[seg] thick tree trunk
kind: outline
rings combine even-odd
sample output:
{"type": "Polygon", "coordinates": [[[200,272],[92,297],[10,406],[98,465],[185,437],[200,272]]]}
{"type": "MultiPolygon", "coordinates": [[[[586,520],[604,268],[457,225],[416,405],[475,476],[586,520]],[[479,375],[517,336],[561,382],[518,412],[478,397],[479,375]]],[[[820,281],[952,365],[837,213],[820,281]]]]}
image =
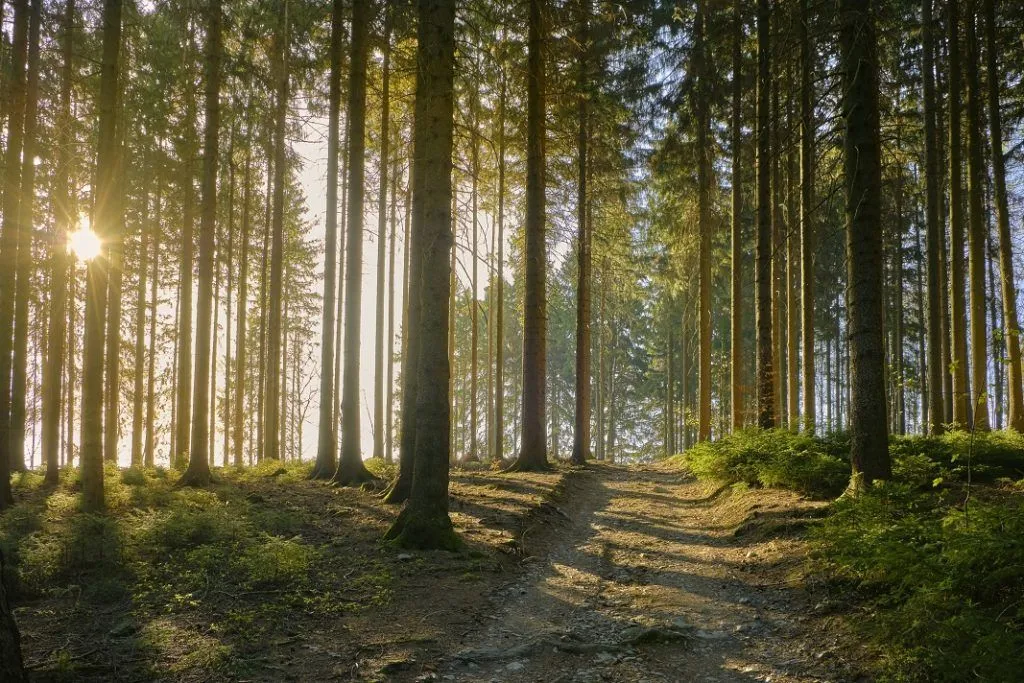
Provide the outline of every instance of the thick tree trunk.
{"type": "Polygon", "coordinates": [[[332,480],[339,485],[358,486],[375,478],[363,465],[360,439],[359,384],[362,290],[363,215],[365,172],[366,68],[368,49],[369,0],[352,0],[352,31],[350,55],[348,114],[348,245],[346,273],[344,360],[342,384],[342,422],[341,451],[338,467],[332,480]]]}
{"type": "Polygon", "coordinates": [[[757,198],[756,289],[757,406],[758,426],[763,429],[771,429],[776,425],[772,309],[772,250],[770,136],[770,17],[768,0],[757,0],[757,41],[758,63],[756,136],[757,140],[757,161],[756,194],[757,198]]]}
{"type": "Polygon", "coordinates": [[[855,491],[877,479],[888,479],[891,475],[885,414],[885,358],[883,338],[881,181],[881,156],[879,127],[877,42],[870,0],[840,0],[840,44],[842,57],[843,111],[845,121],[844,154],[846,197],[848,284],[848,317],[851,358],[851,488],[855,491]]]}
{"type": "Polygon", "coordinates": [[[400,546],[456,550],[461,544],[453,529],[448,513],[448,496],[451,416],[447,390],[450,369],[446,351],[448,320],[449,252],[453,247],[451,212],[454,109],[455,1],[419,0],[416,99],[415,103],[413,225],[415,246],[421,249],[420,267],[422,278],[413,281],[412,288],[419,290],[420,308],[418,312],[419,333],[418,392],[416,398],[416,419],[415,466],[408,505],[386,535],[400,546]]]}
{"type": "Polygon", "coordinates": [[[1024,397],[1019,323],[1006,182],[1005,158],[1003,150],[1002,117],[1000,106],[1001,76],[999,69],[999,44],[996,39],[994,0],[984,0],[986,51],[986,66],[988,97],[988,113],[994,190],[999,241],[999,256],[1005,337],[1008,357],[1007,372],[1009,407],[1008,426],[1015,431],[1024,432],[1024,397]]]}
{"type": "Polygon", "coordinates": [[[589,70],[591,0],[579,0],[578,39],[579,45],[577,94],[578,100],[577,156],[578,190],[577,194],[578,258],[578,276],[576,322],[575,387],[574,429],[571,462],[582,466],[591,455],[590,420],[591,392],[591,337],[590,333],[591,317],[591,270],[592,264],[590,227],[588,223],[588,191],[587,178],[589,166],[589,99],[590,95],[589,70]]]}
{"type": "Polygon", "coordinates": [[[967,0],[967,57],[968,196],[969,200],[969,254],[971,361],[972,406],[974,414],[973,429],[985,431],[989,430],[988,387],[988,350],[986,322],[985,267],[986,222],[984,211],[985,176],[983,143],[982,98],[980,76],[981,57],[976,30],[977,0],[967,0]]]}
{"type": "Polygon", "coordinates": [[[209,484],[211,449],[210,445],[211,359],[215,365],[215,354],[211,355],[212,338],[217,332],[211,328],[211,313],[217,293],[214,286],[216,214],[217,204],[217,181],[219,157],[220,89],[222,49],[222,13],[221,0],[210,0],[207,9],[205,81],[205,118],[199,260],[195,357],[195,374],[193,390],[194,403],[188,468],[179,481],[182,486],[205,486],[209,484]]]}
{"type": "Polygon", "coordinates": [[[15,0],[12,33],[11,56],[11,78],[8,89],[9,110],[4,178],[2,234],[0,232],[0,510],[12,502],[9,479],[10,470],[21,455],[14,452],[10,421],[12,406],[13,337],[16,295],[16,276],[21,227],[19,217],[21,194],[21,158],[24,135],[26,92],[25,68],[27,57],[29,14],[29,0],[15,0]]]}
{"type": "Polygon", "coordinates": [[[512,470],[525,471],[547,469],[546,407],[546,271],[547,265],[545,215],[545,87],[545,49],[544,0],[529,0],[527,100],[527,190],[525,232],[525,260],[523,346],[522,440],[519,456],[512,466],[512,470]]]}
{"type": "MultiPolygon", "coordinates": [[[[104,508],[102,430],[105,313],[107,293],[107,267],[97,257],[88,263],[86,278],[86,320],[83,350],[81,441],[81,463],[82,505],[85,510],[98,510],[104,508]]],[[[96,171],[97,185],[92,224],[101,243],[116,239],[121,221],[117,184],[117,162],[119,154],[116,131],[119,56],[121,45],[122,0],[104,0],[102,13],[103,41],[98,112],[98,133],[96,171]]]]}
{"type": "Polygon", "coordinates": [[[8,601],[6,586],[6,580],[7,572],[2,551],[0,549],[0,679],[9,683],[20,683],[28,680],[23,664],[20,643],[20,635],[18,627],[14,619],[12,609],[8,601]]]}

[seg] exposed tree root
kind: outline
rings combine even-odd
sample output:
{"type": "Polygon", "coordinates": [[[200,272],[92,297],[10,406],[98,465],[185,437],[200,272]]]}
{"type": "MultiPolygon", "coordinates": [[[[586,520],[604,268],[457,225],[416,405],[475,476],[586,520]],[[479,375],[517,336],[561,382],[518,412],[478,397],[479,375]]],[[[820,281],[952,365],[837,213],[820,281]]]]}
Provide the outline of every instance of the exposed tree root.
{"type": "Polygon", "coordinates": [[[360,487],[367,484],[374,484],[380,480],[368,470],[366,469],[361,460],[356,462],[346,462],[343,460],[339,465],[331,480],[334,485],[342,487],[360,487]]]}

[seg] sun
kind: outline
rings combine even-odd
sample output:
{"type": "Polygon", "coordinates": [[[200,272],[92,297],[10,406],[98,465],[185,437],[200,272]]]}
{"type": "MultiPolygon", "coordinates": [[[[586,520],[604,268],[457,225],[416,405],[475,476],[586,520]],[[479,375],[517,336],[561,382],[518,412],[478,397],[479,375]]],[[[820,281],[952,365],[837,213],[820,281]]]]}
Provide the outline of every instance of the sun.
{"type": "Polygon", "coordinates": [[[99,238],[88,225],[87,221],[83,220],[77,231],[69,235],[68,248],[80,261],[87,262],[99,255],[101,248],[101,242],[99,238]]]}

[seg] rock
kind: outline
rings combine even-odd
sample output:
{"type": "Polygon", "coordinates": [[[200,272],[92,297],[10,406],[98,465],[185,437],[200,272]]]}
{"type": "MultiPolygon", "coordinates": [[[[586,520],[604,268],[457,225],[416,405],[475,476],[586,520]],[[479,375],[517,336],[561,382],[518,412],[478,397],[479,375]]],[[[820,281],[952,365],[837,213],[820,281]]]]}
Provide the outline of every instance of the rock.
{"type": "Polygon", "coordinates": [[[506,665],[505,669],[512,672],[516,672],[523,671],[526,667],[525,662],[517,660],[518,661],[513,661],[506,665]]]}
{"type": "Polygon", "coordinates": [[[750,598],[746,597],[742,597],[738,599],[738,603],[741,605],[746,605],[750,603],[750,598]]]}
{"type": "Polygon", "coordinates": [[[599,652],[595,658],[595,663],[602,665],[607,665],[616,663],[619,659],[614,655],[607,652],[599,652]]]}
{"type": "Polygon", "coordinates": [[[397,555],[397,561],[407,561],[412,560],[414,556],[409,553],[401,553],[397,555]]]}
{"type": "Polygon", "coordinates": [[[696,631],[695,636],[700,639],[705,640],[722,640],[727,638],[729,636],[725,632],[717,631],[709,631],[701,629],[696,631]]]}

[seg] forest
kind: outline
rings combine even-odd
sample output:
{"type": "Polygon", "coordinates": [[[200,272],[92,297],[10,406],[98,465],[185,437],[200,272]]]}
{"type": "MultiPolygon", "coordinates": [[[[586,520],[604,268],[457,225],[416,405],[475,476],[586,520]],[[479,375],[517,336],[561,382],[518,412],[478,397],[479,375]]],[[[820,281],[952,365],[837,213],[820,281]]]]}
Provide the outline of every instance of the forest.
{"type": "Polygon", "coordinates": [[[780,681],[1021,681],[1024,670],[1024,374],[1017,303],[1024,265],[1024,11],[1006,0],[0,0],[0,681],[780,681]]]}

